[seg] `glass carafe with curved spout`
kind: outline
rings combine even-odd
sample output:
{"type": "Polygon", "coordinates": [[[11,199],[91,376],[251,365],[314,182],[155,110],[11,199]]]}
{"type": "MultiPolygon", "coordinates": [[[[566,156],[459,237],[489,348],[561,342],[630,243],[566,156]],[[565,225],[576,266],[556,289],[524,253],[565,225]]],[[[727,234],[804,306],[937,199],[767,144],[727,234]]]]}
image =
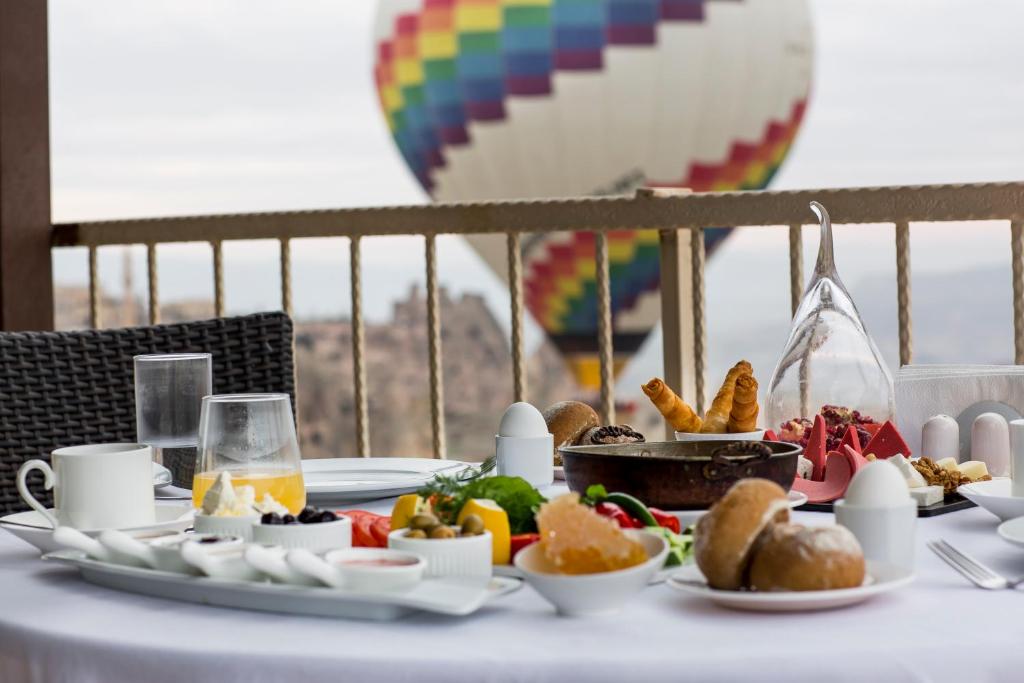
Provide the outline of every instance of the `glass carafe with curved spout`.
{"type": "Polygon", "coordinates": [[[836,272],[830,219],[826,209],[815,201],[810,206],[820,220],[821,238],[816,267],[794,317],[788,342],[771,379],[766,401],[766,425],[779,431],[781,439],[805,443],[815,415],[822,413],[830,429],[829,444],[833,448],[849,426],[872,421],[883,422],[893,416],[894,398],[892,378],[875,344],[869,335],[851,298],[836,272]]]}

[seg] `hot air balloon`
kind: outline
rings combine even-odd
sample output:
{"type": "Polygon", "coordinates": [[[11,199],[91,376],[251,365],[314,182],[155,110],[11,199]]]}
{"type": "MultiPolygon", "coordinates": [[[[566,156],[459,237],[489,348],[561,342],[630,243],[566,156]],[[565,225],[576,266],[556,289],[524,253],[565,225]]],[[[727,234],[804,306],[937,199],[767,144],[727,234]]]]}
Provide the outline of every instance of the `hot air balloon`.
{"type": "MultiPolygon", "coordinates": [[[[782,163],[801,123],[811,82],[812,34],[806,0],[380,0],[375,31],[375,79],[383,113],[400,153],[424,189],[437,201],[627,193],[642,185],[716,191],[764,188],[782,163]]],[[[524,275],[527,308],[570,362],[582,386],[597,387],[596,335],[597,315],[593,234],[580,233],[523,237],[524,275]]],[[[658,239],[654,231],[622,231],[609,234],[616,367],[621,367],[658,321],[658,239]]],[[[496,272],[504,276],[506,259],[502,237],[476,236],[469,241],[496,272]]],[[[707,230],[709,252],[728,232],[707,230]]]]}

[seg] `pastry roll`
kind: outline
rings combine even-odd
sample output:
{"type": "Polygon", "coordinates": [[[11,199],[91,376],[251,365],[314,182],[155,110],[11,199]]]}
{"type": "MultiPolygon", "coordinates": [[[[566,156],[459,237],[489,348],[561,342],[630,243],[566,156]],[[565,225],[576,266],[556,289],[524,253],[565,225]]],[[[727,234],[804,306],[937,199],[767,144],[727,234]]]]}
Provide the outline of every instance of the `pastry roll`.
{"type": "Polygon", "coordinates": [[[750,432],[755,431],[759,409],[757,399],[758,383],[752,374],[742,374],[736,382],[733,401],[726,430],[730,433],[750,432]]]}
{"type": "Polygon", "coordinates": [[[659,378],[654,378],[642,387],[644,392],[663,416],[672,426],[674,430],[681,432],[697,433],[701,431],[702,419],[680,397],[659,378]]]}
{"type": "Polygon", "coordinates": [[[749,362],[742,360],[729,370],[721,386],[705,416],[704,422],[701,432],[706,433],[726,433],[734,397],[735,386],[738,378],[744,374],[752,375],[752,367],[749,362]]]}

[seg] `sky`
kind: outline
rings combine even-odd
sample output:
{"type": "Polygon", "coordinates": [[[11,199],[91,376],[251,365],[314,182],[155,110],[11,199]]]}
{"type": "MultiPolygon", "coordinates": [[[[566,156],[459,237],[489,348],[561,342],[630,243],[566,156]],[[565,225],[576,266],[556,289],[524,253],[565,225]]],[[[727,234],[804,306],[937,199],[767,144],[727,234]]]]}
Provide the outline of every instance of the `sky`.
{"type": "MultiPolygon", "coordinates": [[[[427,200],[397,154],[379,112],[371,76],[374,3],[369,0],[146,0],[50,0],[51,103],[53,211],[55,221],[419,203],[427,200]]],[[[1024,179],[1024,82],[1023,3],[1011,0],[810,0],[815,30],[815,76],[810,106],[798,139],[772,187],[779,189],[1024,179]]],[[[754,320],[785,331],[789,313],[785,231],[779,229],[737,230],[708,266],[709,334],[739,335],[754,320]],[[759,286],[746,288],[736,307],[736,272],[759,286]]],[[[912,233],[912,262],[915,275],[988,266],[1006,268],[1008,281],[1008,227],[998,224],[916,227],[912,233]]],[[[298,315],[337,316],[348,312],[347,244],[341,239],[293,242],[294,302],[298,315]]],[[[380,238],[364,242],[366,309],[370,319],[387,318],[390,302],[422,278],[422,239],[380,238]]],[[[245,242],[225,246],[227,301],[229,313],[276,307],[277,244],[245,242]]],[[[895,277],[891,226],[836,228],[837,262],[856,299],[859,283],[895,277]]],[[[212,295],[209,248],[185,244],[160,248],[162,301],[212,295]]],[[[502,285],[460,238],[447,237],[438,246],[443,283],[455,291],[481,290],[503,319],[508,298],[502,285]]],[[[57,251],[54,274],[59,283],[84,283],[87,271],[83,249],[57,251]]],[[[116,292],[121,281],[119,249],[101,249],[100,264],[103,285],[116,292]]],[[[636,376],[658,363],[657,340],[652,338],[636,376]]],[[[806,272],[815,254],[817,239],[805,229],[806,272]]],[[[143,292],[144,255],[136,248],[137,292],[143,292]]]]}

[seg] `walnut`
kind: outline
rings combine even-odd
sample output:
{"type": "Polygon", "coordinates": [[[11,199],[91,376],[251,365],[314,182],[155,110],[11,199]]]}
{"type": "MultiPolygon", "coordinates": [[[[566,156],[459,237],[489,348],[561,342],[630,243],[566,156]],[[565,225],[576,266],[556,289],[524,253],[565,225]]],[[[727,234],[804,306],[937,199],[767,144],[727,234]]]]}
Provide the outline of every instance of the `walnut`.
{"type": "Polygon", "coordinates": [[[941,468],[929,458],[923,457],[911,463],[924,478],[928,485],[938,485],[943,486],[945,496],[953,495],[960,485],[970,483],[970,479],[957,471],[952,471],[941,468]]]}

